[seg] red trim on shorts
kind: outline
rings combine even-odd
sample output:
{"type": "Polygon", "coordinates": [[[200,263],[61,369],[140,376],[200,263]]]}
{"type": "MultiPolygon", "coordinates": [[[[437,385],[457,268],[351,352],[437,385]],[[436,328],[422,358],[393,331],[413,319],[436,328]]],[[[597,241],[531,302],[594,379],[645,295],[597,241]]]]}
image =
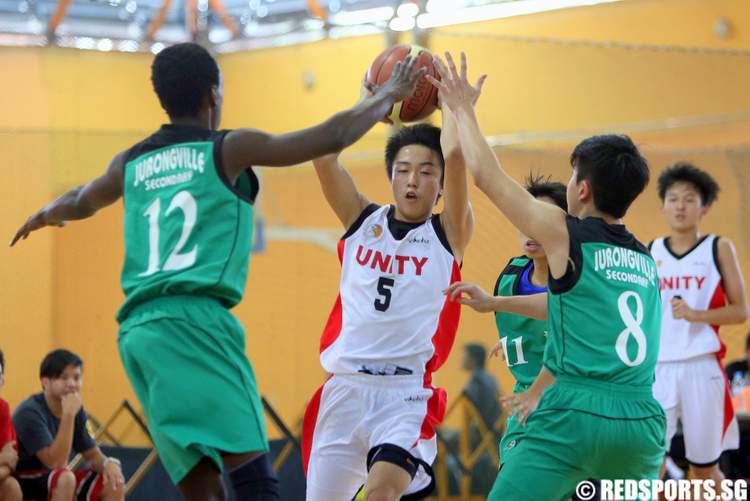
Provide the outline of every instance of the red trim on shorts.
{"type": "Polygon", "coordinates": [[[306,478],[312,446],[314,433],[320,407],[321,397],[325,383],[318,388],[307,406],[303,420],[301,440],[301,451],[304,473],[306,478]]]}
{"type": "Polygon", "coordinates": [[[56,487],[59,479],[63,472],[68,471],[67,468],[59,468],[54,470],[48,479],[48,501],[51,500],[53,491],[56,487]]]}
{"type": "MultiPolygon", "coordinates": [[[[425,366],[424,388],[431,388],[432,373],[438,370],[446,360],[453,346],[460,319],[460,304],[446,297],[439,319],[436,331],[432,338],[432,342],[435,350],[433,356],[425,366]]],[[[432,439],[435,435],[435,429],[444,419],[447,406],[447,394],[443,388],[432,388],[433,394],[427,404],[427,412],[421,427],[419,439],[414,443],[415,447],[420,439],[432,439]]],[[[458,263],[454,259],[450,284],[461,280],[461,275],[458,263]]]]}
{"type": "MultiPolygon", "coordinates": [[[[320,340],[320,353],[324,352],[327,348],[333,344],[340,335],[342,327],[342,310],[341,297],[339,293],[328,319],[320,340]]],[[[343,257],[345,242],[345,240],[340,240],[337,246],[339,261],[343,264],[343,257]]]]}

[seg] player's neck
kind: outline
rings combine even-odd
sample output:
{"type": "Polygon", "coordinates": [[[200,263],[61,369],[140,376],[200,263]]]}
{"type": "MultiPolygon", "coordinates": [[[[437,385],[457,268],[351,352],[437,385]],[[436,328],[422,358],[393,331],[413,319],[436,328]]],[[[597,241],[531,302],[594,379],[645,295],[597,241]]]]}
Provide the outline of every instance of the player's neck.
{"type": "Polygon", "coordinates": [[[679,254],[692,248],[699,240],[701,236],[700,230],[698,226],[691,228],[678,230],[672,229],[669,239],[669,245],[672,251],[679,254]]]}
{"type": "Polygon", "coordinates": [[[206,128],[210,128],[210,120],[208,117],[200,116],[201,115],[193,117],[183,117],[171,119],[171,123],[175,125],[180,125],[197,127],[206,128]]]}
{"type": "Polygon", "coordinates": [[[47,406],[53,415],[59,419],[62,415],[62,404],[61,399],[56,399],[47,394],[47,392],[44,392],[44,396],[47,406]]]}
{"type": "Polygon", "coordinates": [[[584,205],[576,216],[580,219],[584,219],[590,217],[602,219],[608,224],[622,224],[622,218],[617,218],[611,215],[604,213],[600,211],[592,203],[584,205]]]}
{"type": "Polygon", "coordinates": [[[422,223],[430,217],[432,213],[431,212],[417,218],[407,217],[399,210],[397,205],[393,214],[393,219],[400,222],[413,224],[414,223],[422,223]]]}
{"type": "Polygon", "coordinates": [[[546,258],[542,258],[533,260],[534,268],[530,278],[532,285],[542,287],[546,287],[548,283],[548,276],[549,272],[548,263],[546,258]]]}

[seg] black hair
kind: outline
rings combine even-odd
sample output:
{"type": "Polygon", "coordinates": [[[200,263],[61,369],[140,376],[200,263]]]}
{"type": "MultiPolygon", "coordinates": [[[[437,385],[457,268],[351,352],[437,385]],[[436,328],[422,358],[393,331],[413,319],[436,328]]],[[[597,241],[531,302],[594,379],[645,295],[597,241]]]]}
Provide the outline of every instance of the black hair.
{"type": "Polygon", "coordinates": [[[594,204],[597,210],[616,218],[623,217],[632,203],[645,188],[649,181],[649,165],[630,138],[624,135],[600,135],[586,138],[576,146],[570,157],[571,164],[577,171],[577,183],[587,179],[591,186],[594,204]]]}
{"type": "Polygon", "coordinates": [[[660,175],[658,179],[658,191],[660,199],[664,201],[668,189],[674,184],[680,182],[685,182],[694,186],[700,194],[703,206],[707,207],[716,201],[720,188],[718,184],[711,175],[688,162],[682,161],[667,167],[660,175]]]}
{"type": "Polygon", "coordinates": [[[171,118],[190,117],[197,115],[203,100],[211,91],[212,87],[219,85],[220,74],[217,62],[206,49],[195,43],[181,43],[166,48],[157,54],[151,66],[152,73],[151,78],[153,86],[163,108],[171,118]]]}
{"type": "Polygon", "coordinates": [[[422,145],[437,153],[440,162],[441,172],[441,187],[443,182],[445,163],[440,141],[441,129],[425,123],[415,125],[402,128],[388,139],[385,151],[385,161],[388,178],[392,180],[393,168],[393,164],[398,153],[402,148],[414,144],[422,145]]]}
{"type": "Polygon", "coordinates": [[[82,360],[76,354],[64,349],[59,349],[51,352],[45,357],[40,366],[40,378],[47,378],[54,379],[59,378],[67,367],[71,365],[82,368],[83,364],[82,360]]]}
{"type": "Polygon", "coordinates": [[[475,362],[475,366],[479,368],[484,368],[487,355],[485,347],[480,344],[476,343],[470,343],[465,345],[465,350],[471,359],[475,362]]]}
{"type": "Polygon", "coordinates": [[[750,349],[750,332],[749,332],[746,338],[745,347],[746,345],[746,351],[750,349]]]}
{"type": "Polygon", "coordinates": [[[5,363],[4,354],[2,350],[0,350],[0,375],[4,374],[5,372],[5,363]]]}
{"type": "Polygon", "coordinates": [[[525,189],[535,198],[546,197],[552,199],[555,205],[567,212],[567,188],[563,183],[551,181],[549,176],[546,177],[539,174],[530,173],[525,180],[525,189]]]}

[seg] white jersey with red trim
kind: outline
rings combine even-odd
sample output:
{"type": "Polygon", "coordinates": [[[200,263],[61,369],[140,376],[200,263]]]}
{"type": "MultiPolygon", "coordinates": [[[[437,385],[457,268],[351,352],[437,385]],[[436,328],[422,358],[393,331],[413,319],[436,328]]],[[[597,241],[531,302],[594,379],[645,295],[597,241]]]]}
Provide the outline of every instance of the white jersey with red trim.
{"type": "Polygon", "coordinates": [[[706,235],[693,248],[681,256],[674,254],[670,247],[668,238],[657,238],[651,245],[651,253],[656,263],[662,297],[662,318],[660,347],[658,361],[663,362],[686,360],[703,355],[715,353],[722,358],[726,349],[718,334],[719,327],[703,323],[692,323],[682,319],[675,319],[672,314],[671,301],[675,296],[680,296],[690,308],[700,310],[714,309],[725,305],[725,298],[717,256],[717,248],[719,237],[715,235],[706,235]]]}
{"type": "Polygon", "coordinates": [[[460,278],[459,266],[451,252],[437,214],[409,231],[403,239],[397,240],[390,231],[388,217],[391,207],[370,205],[339,241],[338,252],[342,267],[339,294],[321,339],[321,365],[330,374],[353,374],[360,373],[382,375],[423,374],[429,384],[429,374],[438,369],[446,359],[453,344],[460,314],[460,304],[446,299],[441,291],[460,278]]]}

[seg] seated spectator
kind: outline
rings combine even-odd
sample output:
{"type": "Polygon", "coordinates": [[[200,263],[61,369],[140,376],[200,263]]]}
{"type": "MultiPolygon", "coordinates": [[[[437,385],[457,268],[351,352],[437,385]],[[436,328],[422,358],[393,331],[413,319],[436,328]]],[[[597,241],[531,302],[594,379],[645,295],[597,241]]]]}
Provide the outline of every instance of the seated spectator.
{"type": "MultiPolygon", "coordinates": [[[[18,482],[12,475],[18,460],[18,456],[16,448],[16,438],[8,403],[0,397],[0,501],[22,501],[22,496],[21,489],[18,482]]],[[[3,352],[0,350],[0,390],[2,390],[4,383],[5,362],[3,352]]]]}
{"type": "Polygon", "coordinates": [[[750,357],[750,333],[747,334],[745,345],[746,350],[745,357],[739,360],[734,361],[727,365],[725,370],[730,383],[738,379],[744,382],[742,384],[750,384],[750,375],[748,372],[750,357]]]}
{"type": "Polygon", "coordinates": [[[26,500],[50,501],[88,500],[119,501],[124,499],[124,480],[119,460],[105,456],[87,431],[86,424],[88,417],[82,405],[80,393],[82,385],[82,361],[78,356],[66,350],[55,350],[47,355],[41,364],[40,375],[43,392],[33,395],[20,404],[13,414],[13,420],[17,433],[19,453],[17,476],[26,500]],[[80,453],[91,469],[83,469],[72,472],[66,466],[75,453],[80,453]]]}

